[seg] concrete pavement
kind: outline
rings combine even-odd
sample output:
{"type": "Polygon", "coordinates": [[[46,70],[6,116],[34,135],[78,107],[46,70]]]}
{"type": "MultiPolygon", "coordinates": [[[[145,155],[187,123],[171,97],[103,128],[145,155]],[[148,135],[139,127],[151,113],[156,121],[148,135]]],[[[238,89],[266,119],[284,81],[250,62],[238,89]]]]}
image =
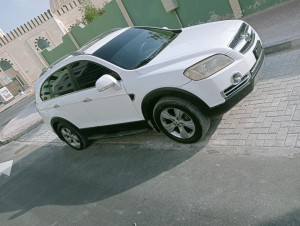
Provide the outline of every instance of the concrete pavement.
{"type": "Polygon", "coordinates": [[[1,136],[0,141],[4,144],[17,139],[19,138],[26,133],[36,127],[42,124],[42,119],[38,112],[37,111],[35,105],[35,103],[33,103],[29,105],[14,118],[6,125],[0,134],[1,136]]]}
{"type": "MultiPolygon", "coordinates": [[[[15,117],[6,124],[3,129],[0,133],[0,143],[5,144],[9,142],[17,139],[32,129],[36,127],[42,123],[42,119],[40,115],[38,113],[35,106],[35,103],[32,103],[24,109],[15,117]]],[[[14,100],[0,107],[0,113],[10,108],[25,98],[30,97],[28,96],[34,95],[33,87],[30,87],[15,97],[14,100]]]]}
{"type": "Polygon", "coordinates": [[[6,104],[1,103],[0,106],[0,113],[8,109],[19,102],[25,98],[30,96],[34,94],[34,87],[30,87],[28,88],[24,91],[20,93],[16,96],[15,97],[13,100],[6,104]]]}
{"type": "MultiPolygon", "coordinates": [[[[299,73],[299,51],[294,51],[291,53],[285,53],[268,57],[266,63],[264,70],[264,78],[258,85],[255,92],[254,92],[231,111],[224,116],[217,133],[212,136],[212,140],[213,144],[225,144],[244,145],[252,140],[254,144],[260,143],[262,145],[274,143],[271,138],[278,137],[272,133],[272,135],[261,136],[260,134],[269,134],[266,126],[272,126],[287,131],[287,128],[283,128],[285,124],[277,120],[285,118],[291,124],[292,119],[297,119],[299,112],[299,102],[297,102],[298,93],[299,73]],[[278,78],[284,74],[285,79],[281,80],[278,78]],[[233,132],[233,134],[227,135],[223,133],[233,132]],[[280,111],[275,116],[274,110],[280,111]],[[240,129],[235,129],[238,123],[240,129]],[[238,135],[243,129],[243,135],[238,135]],[[265,107],[265,109],[259,109],[259,107],[265,107]],[[237,112],[242,113],[234,116],[237,112]],[[290,103],[294,103],[291,108],[290,103]],[[286,77],[292,76],[291,79],[286,77]],[[272,103],[272,108],[269,108],[272,103]],[[273,103],[272,101],[278,101],[273,103]],[[268,81],[264,80],[271,79],[268,81]]],[[[263,41],[263,43],[269,53],[279,52],[285,50],[295,49],[299,47],[300,39],[300,1],[294,0],[270,8],[248,16],[243,19],[256,29],[263,41]]],[[[1,133],[0,142],[5,143],[15,140],[35,127],[41,124],[41,119],[33,105],[29,109],[25,110],[5,126],[1,133]]],[[[296,128],[290,129],[281,137],[280,141],[276,141],[277,146],[286,145],[289,143],[299,146],[298,142],[299,138],[297,134],[299,131],[300,125],[292,123],[296,128]]],[[[8,106],[1,106],[0,111],[1,113],[8,106]]],[[[17,103],[17,98],[11,104],[17,103]]]]}
{"type": "Polygon", "coordinates": [[[2,161],[15,160],[10,177],[3,175],[0,179],[0,219],[1,225],[87,225],[136,226],[147,225],[151,226],[186,225],[254,225],[276,225],[280,226],[293,225],[300,225],[299,166],[300,155],[286,157],[285,152],[275,154],[271,147],[268,155],[263,155],[264,151],[259,151],[259,148],[252,148],[246,152],[237,152],[231,147],[203,147],[180,145],[169,146],[169,140],[163,136],[144,136],[145,143],[120,143],[110,138],[110,143],[95,143],[83,152],[70,151],[70,147],[53,142],[46,144],[35,142],[13,142],[0,147],[0,157],[2,161]],[[165,141],[157,148],[153,148],[149,142],[153,137],[152,144],[157,145],[158,141],[165,141]]]}

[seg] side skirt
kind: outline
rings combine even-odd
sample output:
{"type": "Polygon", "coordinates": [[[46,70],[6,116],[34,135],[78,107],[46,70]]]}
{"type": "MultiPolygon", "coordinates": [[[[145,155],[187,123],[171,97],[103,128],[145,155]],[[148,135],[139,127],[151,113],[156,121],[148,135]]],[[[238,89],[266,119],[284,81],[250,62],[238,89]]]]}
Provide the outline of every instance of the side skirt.
{"type": "Polygon", "coordinates": [[[91,140],[96,139],[101,139],[117,137],[132,135],[138,134],[150,131],[152,129],[146,121],[136,121],[138,122],[133,122],[120,124],[105,126],[88,128],[79,130],[87,137],[87,138],[91,140]]]}

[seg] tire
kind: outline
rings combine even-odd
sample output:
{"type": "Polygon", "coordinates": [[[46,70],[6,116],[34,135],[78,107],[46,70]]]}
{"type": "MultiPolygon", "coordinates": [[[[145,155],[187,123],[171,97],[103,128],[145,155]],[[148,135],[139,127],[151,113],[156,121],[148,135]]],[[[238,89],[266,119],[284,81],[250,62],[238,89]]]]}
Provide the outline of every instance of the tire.
{"type": "Polygon", "coordinates": [[[64,122],[58,124],[58,131],[59,135],[63,140],[63,141],[71,147],[76,150],[81,150],[85,149],[88,145],[89,144],[89,140],[83,135],[74,127],[66,123],[62,123],[64,122]]]}
{"type": "Polygon", "coordinates": [[[154,120],[159,129],[167,136],[173,140],[182,143],[193,143],[198,141],[204,137],[208,130],[210,126],[210,118],[205,115],[193,104],[183,99],[178,98],[174,97],[166,97],[159,100],[156,104],[153,110],[153,114],[154,120]]]}

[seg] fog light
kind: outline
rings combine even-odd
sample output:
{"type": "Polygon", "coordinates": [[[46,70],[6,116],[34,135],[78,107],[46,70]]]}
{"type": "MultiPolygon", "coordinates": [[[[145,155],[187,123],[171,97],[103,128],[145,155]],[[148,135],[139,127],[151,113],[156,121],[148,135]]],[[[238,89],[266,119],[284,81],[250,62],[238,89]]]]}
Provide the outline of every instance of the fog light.
{"type": "Polygon", "coordinates": [[[239,73],[237,73],[233,75],[231,81],[233,85],[236,85],[240,83],[242,79],[242,75],[239,73]]]}

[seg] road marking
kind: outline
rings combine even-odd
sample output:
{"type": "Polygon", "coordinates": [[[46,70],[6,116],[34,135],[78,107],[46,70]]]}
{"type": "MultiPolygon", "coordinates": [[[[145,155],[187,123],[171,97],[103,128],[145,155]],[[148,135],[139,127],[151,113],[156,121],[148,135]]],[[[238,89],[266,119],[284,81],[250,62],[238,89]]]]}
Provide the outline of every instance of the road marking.
{"type": "Polygon", "coordinates": [[[13,160],[8,161],[3,163],[0,163],[0,176],[3,174],[8,175],[6,176],[10,176],[11,170],[13,164],[13,160]]]}

